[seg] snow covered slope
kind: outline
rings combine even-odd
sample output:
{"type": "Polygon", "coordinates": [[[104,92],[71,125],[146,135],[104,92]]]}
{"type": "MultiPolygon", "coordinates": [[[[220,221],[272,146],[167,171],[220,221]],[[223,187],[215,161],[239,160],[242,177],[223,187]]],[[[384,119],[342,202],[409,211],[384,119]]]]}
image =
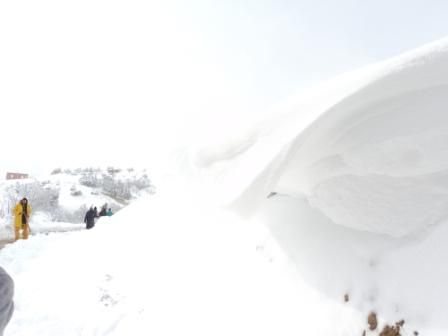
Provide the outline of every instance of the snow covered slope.
{"type": "Polygon", "coordinates": [[[110,218],[102,218],[92,230],[32,236],[29,240],[8,245],[0,251],[0,265],[8,271],[15,281],[15,312],[4,336],[18,336],[36,334],[43,336],[68,335],[96,336],[199,335],[283,335],[328,335],[337,321],[341,330],[333,335],[358,335],[364,322],[361,314],[342,302],[335,303],[293,275],[295,270],[286,268],[287,263],[283,254],[275,248],[262,226],[239,221],[234,215],[208,207],[185,195],[160,192],[157,196],[138,200],[110,218]]]}
{"type": "Polygon", "coordinates": [[[36,179],[32,178],[23,180],[0,180],[0,241],[7,240],[13,238],[12,217],[12,209],[23,196],[28,198],[33,209],[33,214],[31,220],[31,228],[33,233],[44,232],[78,230],[84,226],[83,221],[86,210],[92,205],[100,209],[102,205],[107,203],[114,213],[132,201],[144,195],[154,193],[155,189],[144,171],[132,169],[125,170],[111,167],[107,169],[91,168],[68,170],[56,169],[53,173],[36,179]]]}

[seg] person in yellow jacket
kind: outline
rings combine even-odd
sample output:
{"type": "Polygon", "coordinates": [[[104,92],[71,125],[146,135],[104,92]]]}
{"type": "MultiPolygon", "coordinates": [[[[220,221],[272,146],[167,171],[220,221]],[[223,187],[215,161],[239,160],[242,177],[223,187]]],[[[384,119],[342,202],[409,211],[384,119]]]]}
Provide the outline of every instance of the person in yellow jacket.
{"type": "Polygon", "coordinates": [[[14,208],[15,222],[15,240],[18,240],[20,237],[20,231],[22,231],[22,239],[28,239],[29,233],[29,219],[32,211],[31,207],[28,203],[28,199],[24,197],[14,208]]]}

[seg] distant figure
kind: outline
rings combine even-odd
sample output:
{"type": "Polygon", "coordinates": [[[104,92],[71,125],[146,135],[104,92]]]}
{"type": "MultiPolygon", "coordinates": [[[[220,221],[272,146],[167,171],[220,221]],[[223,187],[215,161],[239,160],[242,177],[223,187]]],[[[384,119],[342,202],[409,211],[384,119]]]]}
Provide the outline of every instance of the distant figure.
{"type": "Polygon", "coordinates": [[[11,318],[14,310],[14,304],[13,300],[14,290],[14,282],[13,280],[4,269],[0,267],[0,336],[4,336],[3,335],[4,330],[11,318]]]}
{"type": "Polygon", "coordinates": [[[109,208],[106,213],[107,217],[108,215],[109,217],[113,215],[113,213],[111,209],[112,208],[109,208]]]}
{"type": "Polygon", "coordinates": [[[90,229],[94,227],[96,215],[95,209],[93,207],[89,207],[91,208],[87,211],[85,215],[84,222],[86,225],[86,229],[90,229]]]}
{"type": "Polygon", "coordinates": [[[105,207],[102,207],[99,214],[101,218],[101,216],[106,216],[107,212],[105,207]]]}
{"type": "Polygon", "coordinates": [[[100,214],[98,215],[102,216],[106,216],[107,214],[107,203],[104,203],[101,207],[100,214]]]}
{"type": "Polygon", "coordinates": [[[15,223],[15,240],[17,241],[20,237],[20,232],[22,232],[22,239],[28,239],[29,233],[29,219],[32,211],[31,207],[28,203],[26,196],[14,207],[15,223]]]}
{"type": "Polygon", "coordinates": [[[94,214],[95,218],[98,218],[99,217],[97,209],[97,207],[94,207],[93,210],[94,210],[94,214]]]}

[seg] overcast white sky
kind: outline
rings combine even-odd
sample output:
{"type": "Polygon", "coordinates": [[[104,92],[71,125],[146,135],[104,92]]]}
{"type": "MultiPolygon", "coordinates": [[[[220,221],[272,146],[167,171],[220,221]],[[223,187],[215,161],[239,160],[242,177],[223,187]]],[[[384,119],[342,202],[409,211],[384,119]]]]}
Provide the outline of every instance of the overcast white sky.
{"type": "Polygon", "coordinates": [[[255,115],[264,114],[270,107],[310,85],[354,68],[387,58],[448,35],[448,1],[367,1],[347,0],[333,1],[305,0],[287,1],[277,0],[189,1],[173,0],[149,1],[79,0],[75,1],[47,0],[0,1],[0,138],[1,142],[0,171],[15,170],[37,173],[57,167],[115,164],[123,166],[150,165],[176,143],[182,143],[200,128],[212,130],[216,127],[231,127],[235,120],[248,121],[255,115]]]}

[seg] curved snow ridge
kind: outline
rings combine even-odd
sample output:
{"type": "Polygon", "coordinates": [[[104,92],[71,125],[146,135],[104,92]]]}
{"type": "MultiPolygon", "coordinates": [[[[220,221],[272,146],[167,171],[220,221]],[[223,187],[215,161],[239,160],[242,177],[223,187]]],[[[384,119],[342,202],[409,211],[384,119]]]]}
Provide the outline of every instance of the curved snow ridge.
{"type": "Polygon", "coordinates": [[[446,219],[448,214],[445,205],[448,194],[448,45],[447,40],[402,57],[383,64],[385,75],[351,95],[323,114],[312,126],[308,134],[298,135],[291,145],[281,170],[277,171],[278,179],[273,186],[273,190],[282,193],[305,193],[312,205],[319,209],[334,222],[351,228],[385,234],[398,237],[410,234],[446,219]]]}
{"type": "Polygon", "coordinates": [[[289,107],[289,112],[261,126],[255,141],[251,132],[251,145],[229,157],[229,146],[213,151],[214,162],[207,156],[207,167],[201,165],[198,159],[198,169],[212,171],[214,181],[223,186],[219,191],[237,209],[243,213],[252,213],[264,198],[272,192],[290,195],[305,195],[313,206],[320,210],[335,223],[348,227],[397,237],[411,234],[447,218],[447,212],[443,206],[448,194],[448,79],[448,38],[387,61],[358,70],[335,79],[312,91],[289,107]],[[219,174],[213,174],[218,167],[219,174]]]}

